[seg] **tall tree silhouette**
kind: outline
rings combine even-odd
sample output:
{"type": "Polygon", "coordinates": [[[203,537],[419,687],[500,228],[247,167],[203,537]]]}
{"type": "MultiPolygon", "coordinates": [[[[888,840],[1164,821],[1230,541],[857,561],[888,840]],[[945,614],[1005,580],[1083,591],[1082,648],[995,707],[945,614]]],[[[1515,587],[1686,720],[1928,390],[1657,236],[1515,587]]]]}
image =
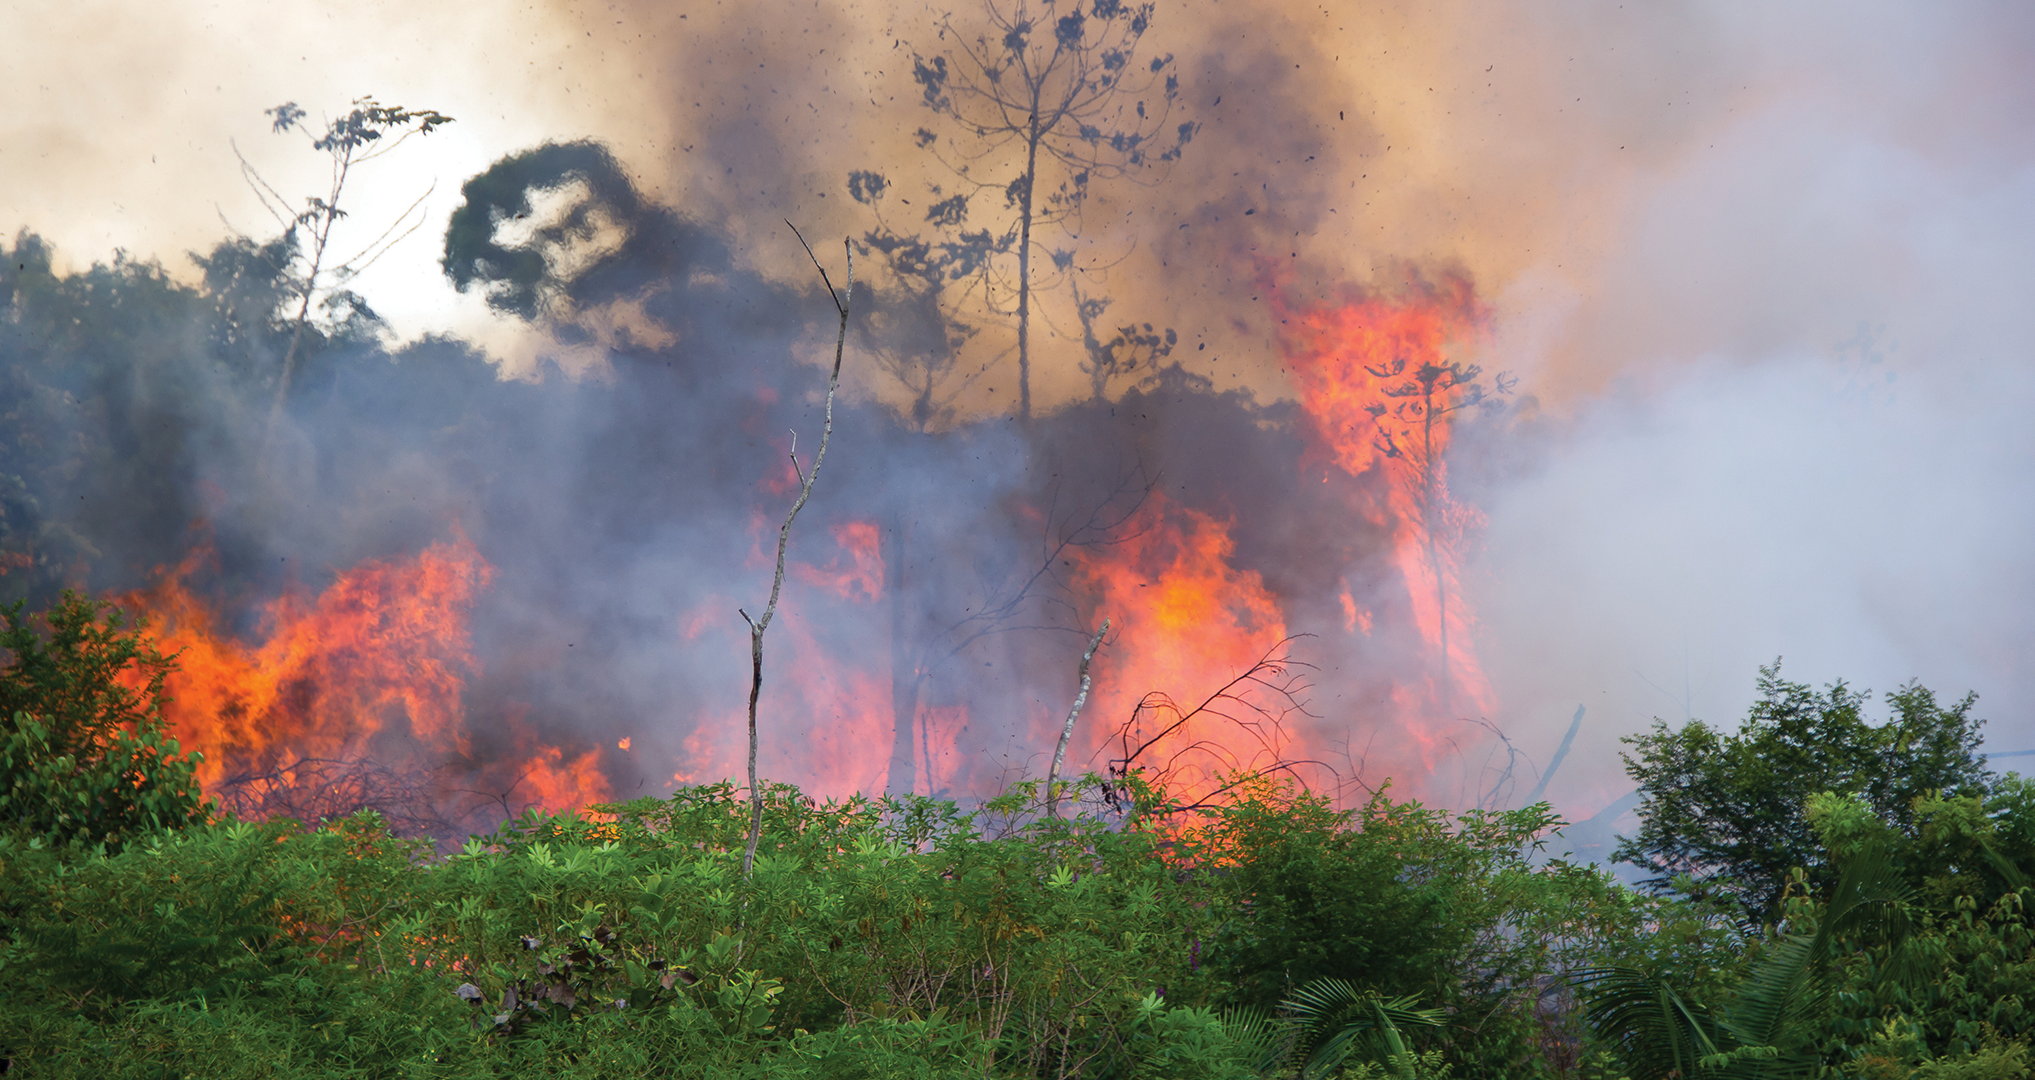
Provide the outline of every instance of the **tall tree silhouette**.
{"type": "MultiPolygon", "coordinates": [[[[951,195],[937,187],[924,219],[937,228],[959,230],[968,222],[973,198],[985,192],[1000,194],[1007,217],[995,231],[1017,265],[1005,287],[1015,294],[1020,421],[1031,421],[1031,327],[1038,234],[1049,225],[1078,237],[1084,208],[1098,181],[1137,177],[1177,160],[1197,125],[1171,119],[1181,89],[1172,54],[1142,58],[1138,50],[1153,21],[1153,5],[1100,0],[1063,7],[1051,0],[1003,5],[985,0],[979,28],[969,33],[949,17],[938,25],[945,51],[913,55],[913,71],[926,107],[950,121],[961,137],[945,140],[931,129],[919,128],[915,140],[955,176],[957,189],[951,195]]],[[[1064,270],[1069,260],[1055,259],[1049,273],[1064,270]]]]}
{"type": "Polygon", "coordinates": [[[1489,389],[1478,381],[1483,372],[1481,366],[1428,361],[1413,366],[1402,356],[1383,367],[1366,369],[1379,379],[1403,379],[1383,391],[1392,403],[1371,406],[1379,428],[1379,449],[1387,459],[1410,474],[1415,484],[1416,512],[1426,564],[1434,579],[1442,707],[1449,708],[1451,695],[1447,596],[1455,559],[1443,557],[1445,547],[1452,556],[1473,513],[1450,497],[1445,456],[1449,415],[1467,409],[1502,410],[1502,396],[1511,394],[1517,379],[1509,373],[1498,373],[1489,389]]]}
{"type": "Polygon", "coordinates": [[[357,296],[338,288],[423,223],[416,211],[429,190],[370,243],[348,258],[335,258],[332,251],[333,229],[346,214],[340,204],[354,169],[392,151],[412,134],[426,134],[453,119],[438,112],[383,105],[368,96],[354,100],[352,109],[316,133],[303,125],[307,112],[292,101],[266,111],[276,134],[296,130],[308,137],[312,149],[330,158],[330,183],[326,194],[306,197],[302,211],[290,212],[289,202],[242,157],[243,175],[268,210],[284,228],[284,239],[295,253],[294,270],[287,278],[297,308],[290,342],[285,353],[264,438],[262,459],[268,458],[316,297],[324,295],[328,306],[349,309],[362,307],[357,296]]]}

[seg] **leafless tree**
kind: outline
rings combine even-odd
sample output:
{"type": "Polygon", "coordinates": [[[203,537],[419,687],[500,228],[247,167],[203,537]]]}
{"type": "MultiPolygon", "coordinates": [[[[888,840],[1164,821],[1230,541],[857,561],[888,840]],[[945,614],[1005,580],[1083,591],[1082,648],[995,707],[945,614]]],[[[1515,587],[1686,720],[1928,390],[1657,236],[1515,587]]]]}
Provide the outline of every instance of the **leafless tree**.
{"type": "Polygon", "coordinates": [[[763,637],[775,615],[784,582],[789,535],[794,520],[809,499],[825,457],[831,435],[835,396],[839,385],[854,285],[853,243],[843,239],[847,262],[845,286],[837,295],[826,271],[808,245],[805,245],[839,315],[835,356],[826,393],[823,434],[809,471],[800,468],[794,443],[788,456],[800,482],[799,493],[780,527],[772,589],[761,616],[751,617],[744,609],[737,609],[751,629],[752,684],[748,700],[748,778],[751,806],[751,819],[742,864],[743,878],[750,877],[760,837],[763,809],[762,792],[757,773],[758,739],[758,705],[763,679],[763,637]]]}

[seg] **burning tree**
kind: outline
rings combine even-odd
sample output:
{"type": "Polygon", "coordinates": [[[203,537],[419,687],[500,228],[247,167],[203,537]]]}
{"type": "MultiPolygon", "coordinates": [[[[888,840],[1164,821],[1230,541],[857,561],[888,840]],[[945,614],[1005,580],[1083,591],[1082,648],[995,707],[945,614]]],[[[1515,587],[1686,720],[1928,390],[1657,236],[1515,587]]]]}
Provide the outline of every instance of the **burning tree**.
{"type": "Polygon", "coordinates": [[[1284,349],[1304,409],[1328,457],[1349,476],[1379,475],[1384,499],[1366,512],[1396,530],[1393,557],[1406,584],[1421,631],[1438,656],[1433,704],[1448,712],[1457,682],[1467,681],[1474,698],[1481,681],[1469,659],[1470,680],[1455,670],[1449,599],[1464,537],[1478,521],[1476,511],[1451,499],[1448,485],[1446,456],[1454,418],[1465,409],[1494,410],[1514,388],[1513,376],[1501,373],[1486,386],[1481,367],[1448,358],[1450,344],[1480,327],[1486,315],[1468,278],[1454,271],[1431,275],[1411,267],[1401,269],[1402,282],[1395,296],[1357,289],[1337,302],[1302,305],[1291,302],[1274,286],[1285,329],[1284,349]]]}
{"type": "Polygon", "coordinates": [[[1365,366],[1373,377],[1393,383],[1382,391],[1386,399],[1367,407],[1378,424],[1379,453],[1410,476],[1428,571],[1433,575],[1443,706],[1447,707],[1449,691],[1448,582],[1454,563],[1444,561],[1442,546],[1457,547],[1470,518],[1468,512],[1448,495],[1445,459],[1448,416],[1467,409],[1503,407],[1497,396],[1509,394],[1516,380],[1509,374],[1499,373],[1489,391],[1477,381],[1483,370],[1478,365],[1426,360],[1414,366],[1403,354],[1378,367],[1365,366]]]}
{"type": "MultiPolygon", "coordinates": [[[[967,34],[946,18],[939,24],[939,39],[952,47],[930,56],[913,54],[914,77],[923,90],[923,105],[950,121],[971,142],[942,144],[938,133],[920,127],[914,140],[954,175],[959,190],[949,195],[936,184],[925,222],[962,236],[974,195],[1000,192],[1008,217],[987,246],[987,255],[1015,254],[1016,267],[1007,287],[1015,292],[1020,421],[1031,421],[1031,331],[1037,229],[1058,225],[1069,237],[1080,234],[1082,212],[1098,181],[1129,177],[1176,160],[1197,129],[1193,122],[1170,123],[1180,86],[1172,55],[1139,58],[1139,46],[1152,24],[1153,4],[1128,5],[1119,0],[1092,0],[1086,11],[1076,2],[1063,13],[1054,0],[1003,7],[985,0],[983,30],[967,34]]],[[[1055,252],[1051,258],[1056,274],[1071,267],[1071,253],[1055,252]]]]}
{"type": "MultiPolygon", "coordinates": [[[[964,368],[960,351],[980,328],[954,315],[958,297],[979,291],[987,298],[994,259],[1010,251],[1011,239],[983,230],[957,230],[942,237],[900,232],[883,213],[895,185],[879,172],[858,171],[848,174],[849,195],[875,212],[878,223],[856,246],[858,253],[881,255],[896,292],[868,305],[864,323],[878,369],[903,384],[910,396],[906,415],[911,431],[925,437],[955,422],[951,395],[979,378],[987,367],[964,368]]],[[[910,609],[906,573],[913,560],[910,507],[893,508],[881,529],[884,588],[891,608],[893,749],[886,785],[893,793],[913,790],[917,766],[914,738],[921,733],[918,712],[924,687],[940,667],[985,638],[1011,630],[1056,565],[1069,551],[1103,543],[1131,522],[1155,481],[1126,472],[1076,509],[1062,508],[1054,498],[1036,558],[1018,563],[1001,581],[983,584],[982,593],[963,618],[935,625],[910,609]]],[[[1106,345],[1095,338],[1093,322],[1109,304],[1107,299],[1078,297],[1088,349],[1097,367],[1107,364],[1096,385],[1170,351],[1174,333],[1126,328],[1106,345]]]]}

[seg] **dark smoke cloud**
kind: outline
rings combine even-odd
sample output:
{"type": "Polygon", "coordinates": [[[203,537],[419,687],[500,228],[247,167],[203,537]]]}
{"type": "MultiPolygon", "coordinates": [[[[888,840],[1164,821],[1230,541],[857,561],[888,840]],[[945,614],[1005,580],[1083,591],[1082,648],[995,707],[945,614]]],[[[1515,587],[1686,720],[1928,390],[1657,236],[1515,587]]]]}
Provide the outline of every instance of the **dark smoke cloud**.
{"type": "MultiPolygon", "coordinates": [[[[1238,523],[1239,561],[1264,574],[1328,671],[1323,723],[1356,724],[1401,656],[1392,643],[1335,637],[1341,582],[1390,586],[1373,537],[1291,466],[1302,452],[1263,284],[1273,263],[1312,296],[1389,281],[1395,264],[1463,267],[1497,312],[1476,360],[1521,374],[1533,401],[1510,420],[1463,433],[1457,481],[1492,517],[1474,596],[1506,732],[1537,761],[1546,761],[1580,702],[1590,710],[1556,792],[1566,812],[1588,814],[1622,793],[1613,737],[1657,715],[1729,721],[1750,698],[1753,665],[1783,653],[1796,677],[1979,690],[1995,746],[2021,748],[2031,691],[2020,651],[2031,588],[2016,556],[2035,508],[2026,486],[2028,381],[2029,20],[2014,8],[1573,3],[1437,12],[1408,7],[1162,5],[1152,44],[1180,58],[1196,140],[1171,172],[1107,191],[1089,239],[1111,318],[1177,332],[1179,371],[1087,401],[1078,323],[1060,296],[1040,391],[1059,410],[1029,436],[1009,426],[1008,324],[988,316],[937,423],[900,423],[909,397],[872,358],[918,331],[897,283],[873,276],[831,470],[796,543],[814,566],[838,557],[831,529],[854,518],[916,523],[909,624],[941,627],[1031,557],[1056,490],[1095,500],[1129,475],[1238,523]]],[[[92,239],[63,248],[80,266],[160,220],[184,223],[142,250],[208,249],[233,178],[226,133],[251,143],[263,105],[362,92],[455,114],[436,214],[451,214],[459,181],[485,173],[495,190],[466,192],[470,291],[454,298],[424,257],[405,334],[452,326],[481,342],[336,340],[296,406],[288,464],[271,490],[254,476],[250,394],[232,364],[260,365],[273,343],[211,341],[216,314],[165,317],[134,334],[67,345],[108,370],[136,358],[122,384],[36,380],[112,437],[36,497],[101,586],[127,582],[187,548],[202,517],[221,553],[221,594],[248,601],[370,557],[412,553],[458,519],[500,571],[476,624],[489,672],[474,690],[477,717],[516,705],[556,738],[637,748],[604,761],[622,791],[665,783],[704,716],[732,716],[743,689],[738,605],[758,602],[775,477],[793,427],[809,447],[829,310],[782,218],[795,220],[827,257],[876,224],[845,188],[850,170],[882,169],[906,195],[940,179],[914,152],[909,54],[940,46],[924,8],[792,4],[565,6],[449,28],[413,12],[368,44],[334,32],[330,65],[282,60],[159,14],[148,32],[180,43],[140,78],[97,80],[132,126],[89,123],[61,90],[37,89],[34,130],[0,139],[9,222],[92,239]],[[397,62],[407,34],[443,53],[465,33],[478,44],[444,63],[397,62]],[[174,206],[126,184],[160,150],[174,206]],[[212,68],[261,75],[206,98],[212,68]],[[125,130],[178,133],[127,144],[125,130]],[[198,127],[229,112],[247,127],[198,127]]],[[[929,703],[985,703],[966,748],[976,778],[1032,752],[1075,645],[1065,631],[996,639],[928,685],[929,703]]],[[[880,673],[890,659],[860,629],[889,615],[808,589],[814,639],[880,673]]],[[[1473,800],[1481,779],[1422,778],[1443,802],[1473,800]]],[[[17,40],[63,29],[42,15],[17,40]]]]}

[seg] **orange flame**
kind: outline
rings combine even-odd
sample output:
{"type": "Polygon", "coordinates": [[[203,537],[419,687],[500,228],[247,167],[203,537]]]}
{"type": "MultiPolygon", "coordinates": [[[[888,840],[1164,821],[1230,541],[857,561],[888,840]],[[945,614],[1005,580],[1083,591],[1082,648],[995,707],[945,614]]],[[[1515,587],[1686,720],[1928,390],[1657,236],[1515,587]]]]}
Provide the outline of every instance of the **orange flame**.
{"type": "Polygon", "coordinates": [[[799,580],[822,587],[844,599],[875,600],[883,594],[884,566],[877,523],[868,521],[850,521],[834,525],[830,531],[841,551],[824,566],[794,563],[788,569],[799,580]]]}
{"type": "Polygon", "coordinates": [[[1257,572],[1235,569],[1230,523],[1174,503],[1163,494],[1152,495],[1139,529],[1120,543],[1080,550],[1073,558],[1072,591],[1089,602],[1095,622],[1112,619],[1111,643],[1097,661],[1086,729],[1098,736],[1124,728],[1133,748],[1156,738],[1133,763],[1171,773],[1176,795],[1191,797],[1205,793],[1219,774],[1261,762],[1262,754],[1285,752],[1288,733],[1247,731],[1236,724],[1238,709],[1202,714],[1177,725],[1171,709],[1140,708],[1177,698],[1180,713],[1191,711],[1206,694],[1253,667],[1288,636],[1279,605],[1257,572]]]}
{"type": "MultiPolygon", "coordinates": [[[[179,669],[168,678],[166,720],[184,746],[204,753],[198,779],[209,793],[252,773],[281,768],[283,782],[293,781],[292,763],[367,758],[398,763],[466,756],[471,745],[463,695],[468,678],[478,673],[466,617],[493,571],[464,536],[430,546],[413,558],[394,562],[369,561],[345,572],[313,600],[288,594],[265,605],[260,618],[262,643],[252,647],[224,632],[218,615],[187,583],[210,553],[199,550],[153,585],[120,599],[122,606],[147,616],[162,652],[177,654],[179,669]]],[[[518,750],[529,757],[524,792],[536,790],[545,806],[565,807],[606,795],[591,753],[566,762],[563,752],[517,730],[518,750]]]]}
{"type": "MultiPolygon", "coordinates": [[[[169,722],[186,746],[207,754],[199,776],[209,792],[237,776],[302,760],[408,753],[410,762],[469,756],[475,739],[462,703],[466,681],[478,673],[466,619],[493,572],[464,536],[402,561],[362,563],[310,601],[289,595],[263,608],[259,645],[242,644],[186,584],[199,556],[128,600],[156,625],[164,652],[180,652],[182,668],[170,681],[169,722]]],[[[1447,471],[1453,412],[1467,401],[1447,354],[1482,318],[1467,282],[1450,278],[1401,298],[1363,296],[1323,305],[1281,304],[1284,354],[1325,475],[1344,476],[1350,512],[1384,528],[1404,597],[1353,592],[1349,582],[1328,582],[1344,631],[1384,647],[1409,621],[1425,663],[1395,674],[1381,701],[1434,765],[1442,747],[1435,724],[1463,708],[1493,712],[1492,693],[1470,645],[1474,622],[1461,594],[1461,564],[1480,517],[1450,495],[1447,471]]],[[[1289,637],[1281,601],[1256,571],[1239,566],[1230,522],[1157,493],[1123,535],[1068,553],[1065,583],[1091,625],[1114,620],[1079,732],[1089,751],[1118,730],[1144,751],[1137,763],[1171,771],[1177,796],[1205,794],[1221,772],[1319,753],[1312,730],[1282,730],[1277,715],[1252,714],[1246,701],[1175,724],[1207,695],[1255,666],[1289,637]]],[[[804,587],[777,612],[761,705],[762,773],[831,797],[882,787],[892,751],[891,652],[911,645],[868,630],[885,592],[884,550],[876,523],[850,520],[831,528],[831,548],[803,537],[787,576],[804,587]]],[[[709,782],[746,772],[747,634],[731,602],[718,596],[676,621],[682,647],[728,655],[726,695],[699,715],[672,780],[709,782]]],[[[601,746],[570,749],[547,744],[520,714],[504,715],[517,797],[560,809],[606,798],[601,746]]],[[[915,739],[919,791],[982,778],[965,703],[920,701],[915,739]]],[[[768,572],[779,519],[756,510],[748,565],[768,572]]],[[[1050,748],[1066,709],[1033,707],[1035,746],[1050,748]]],[[[789,464],[757,485],[767,495],[782,496],[797,479],[789,464]]]]}
{"type": "MultiPolygon", "coordinates": [[[[1382,473],[1385,501],[1359,507],[1373,522],[1390,526],[1394,537],[1393,561],[1405,584],[1412,614],[1434,669],[1425,705],[1408,706],[1403,684],[1394,698],[1431,720],[1465,706],[1488,715],[1496,707],[1492,692],[1470,645],[1475,622],[1462,598],[1460,573],[1465,543],[1483,521],[1476,509],[1456,501],[1449,492],[1446,457],[1455,411],[1471,403],[1468,372],[1448,359],[1447,347],[1476,328],[1483,315],[1467,280],[1451,275],[1434,284],[1421,283],[1403,298],[1358,297],[1336,305],[1282,305],[1285,357],[1302,407],[1323,450],[1340,470],[1351,477],[1382,473]]],[[[1372,617],[1345,591],[1342,600],[1349,623],[1369,629],[1372,617]]]]}

